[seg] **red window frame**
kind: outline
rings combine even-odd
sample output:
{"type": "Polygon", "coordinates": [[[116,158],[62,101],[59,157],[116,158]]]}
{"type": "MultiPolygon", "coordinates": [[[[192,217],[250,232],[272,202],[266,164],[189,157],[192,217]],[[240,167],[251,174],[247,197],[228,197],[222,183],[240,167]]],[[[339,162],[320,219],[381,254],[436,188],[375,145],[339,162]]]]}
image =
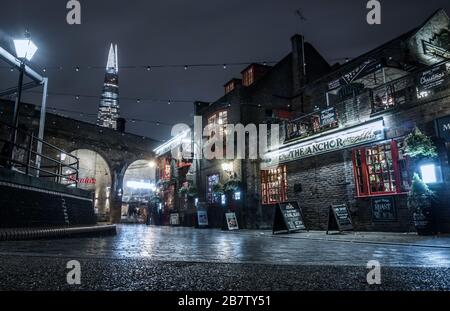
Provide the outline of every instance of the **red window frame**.
{"type": "Polygon", "coordinates": [[[356,190],[356,197],[365,197],[389,195],[398,195],[407,193],[407,189],[410,184],[408,159],[403,154],[400,160],[399,153],[403,151],[398,149],[401,142],[392,139],[391,141],[371,146],[364,147],[353,150],[352,157],[356,190]],[[401,165],[400,161],[403,161],[403,165],[401,165]]]}
{"type": "Polygon", "coordinates": [[[266,170],[261,171],[261,180],[262,202],[263,205],[267,205],[285,202],[287,201],[287,169],[286,165],[282,165],[274,169],[266,170]]]}

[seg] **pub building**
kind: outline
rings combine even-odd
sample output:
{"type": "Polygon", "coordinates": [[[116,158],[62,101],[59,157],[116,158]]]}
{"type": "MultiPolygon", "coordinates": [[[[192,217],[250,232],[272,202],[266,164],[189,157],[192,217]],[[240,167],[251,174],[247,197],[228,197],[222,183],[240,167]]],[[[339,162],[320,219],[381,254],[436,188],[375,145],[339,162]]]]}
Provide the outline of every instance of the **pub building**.
{"type": "Polygon", "coordinates": [[[158,147],[154,150],[156,157],[156,178],[157,182],[156,187],[156,198],[151,202],[152,212],[152,224],[159,225],[190,226],[194,226],[196,214],[195,203],[195,198],[190,197],[185,193],[181,189],[194,185],[193,178],[193,164],[191,159],[181,159],[172,155],[172,150],[178,148],[187,140],[191,141],[191,130],[181,133],[158,147]]]}
{"type": "MultiPolygon", "coordinates": [[[[450,231],[450,206],[444,203],[449,201],[449,166],[450,116],[449,55],[450,45],[449,18],[444,10],[438,10],[421,25],[369,52],[343,64],[329,65],[316,49],[299,34],[291,38],[291,52],[275,65],[252,64],[243,70],[239,79],[235,78],[226,83],[224,96],[211,103],[194,102],[195,115],[202,118],[203,125],[212,124],[224,127],[228,124],[282,124],[281,147],[261,156],[259,160],[221,160],[194,159],[191,169],[192,180],[198,190],[198,202],[206,208],[210,227],[221,228],[224,213],[231,211],[236,213],[240,229],[272,229],[275,204],[297,200],[302,210],[307,228],[313,230],[327,230],[330,205],[347,205],[355,230],[368,231],[414,231],[412,213],[407,208],[407,196],[415,168],[405,152],[405,137],[417,127],[438,146],[439,158],[426,167],[426,176],[421,176],[437,194],[436,213],[438,231],[450,231]],[[218,190],[231,181],[236,181],[239,185],[230,196],[218,190]]],[[[171,207],[170,199],[163,204],[171,207]]]]}
{"type": "Polygon", "coordinates": [[[437,193],[434,209],[436,232],[450,232],[450,177],[449,173],[450,105],[450,21],[444,10],[438,10],[427,20],[416,28],[373,50],[342,65],[333,66],[331,72],[313,81],[308,81],[293,101],[290,119],[284,122],[284,132],[280,149],[268,152],[261,163],[261,203],[268,206],[285,201],[298,201],[303,211],[306,225],[310,229],[327,230],[330,205],[347,204],[356,231],[393,231],[406,232],[415,230],[412,215],[407,206],[407,195],[410,190],[413,172],[418,170],[423,180],[437,193]],[[413,131],[417,127],[437,145],[439,157],[420,168],[414,166],[405,151],[405,137],[413,131]]]}

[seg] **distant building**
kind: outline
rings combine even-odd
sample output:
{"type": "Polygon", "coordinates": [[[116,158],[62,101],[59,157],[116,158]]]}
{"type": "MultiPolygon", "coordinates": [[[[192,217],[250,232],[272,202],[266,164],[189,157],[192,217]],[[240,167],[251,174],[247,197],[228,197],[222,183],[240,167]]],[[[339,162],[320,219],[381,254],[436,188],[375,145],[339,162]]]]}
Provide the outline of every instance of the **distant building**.
{"type": "Polygon", "coordinates": [[[117,129],[117,120],[120,116],[119,95],[118,66],[118,54],[117,45],[113,46],[111,43],[106,70],[105,79],[99,108],[97,121],[97,125],[108,128],[117,129]]]}

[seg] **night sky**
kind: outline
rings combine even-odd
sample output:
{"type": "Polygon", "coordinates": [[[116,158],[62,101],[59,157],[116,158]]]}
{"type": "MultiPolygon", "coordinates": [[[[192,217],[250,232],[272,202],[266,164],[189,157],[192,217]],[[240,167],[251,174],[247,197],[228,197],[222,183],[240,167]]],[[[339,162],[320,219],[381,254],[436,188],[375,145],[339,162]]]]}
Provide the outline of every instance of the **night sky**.
{"type": "MultiPolygon", "coordinates": [[[[0,0],[0,45],[13,53],[12,38],[22,37],[25,29],[29,29],[33,40],[40,47],[31,64],[36,68],[49,68],[44,74],[49,77],[49,92],[55,94],[61,93],[100,96],[109,46],[112,41],[119,45],[119,66],[130,66],[203,64],[208,63],[222,64],[271,61],[278,61],[290,52],[290,37],[297,32],[303,33],[331,64],[349,57],[355,57],[419,25],[438,8],[444,8],[450,14],[450,0],[398,0],[382,1],[382,25],[370,27],[366,22],[366,0],[317,1],[284,0],[229,0],[225,1],[207,0],[132,0],[128,1],[112,0],[82,1],[82,24],[71,26],[66,23],[66,0],[16,0],[12,1],[0,0]],[[295,11],[301,7],[306,20],[301,24],[295,11]],[[88,69],[88,66],[100,66],[100,69],[88,69]],[[76,66],[80,67],[80,72],[74,71],[76,66]]],[[[192,122],[194,100],[213,101],[223,95],[223,84],[234,77],[239,77],[240,71],[246,66],[228,66],[225,70],[222,65],[217,67],[187,68],[155,68],[148,72],[145,68],[123,69],[119,71],[121,97],[154,99],[138,103],[132,100],[120,100],[122,117],[167,123],[192,122]]],[[[67,114],[72,117],[94,123],[96,118],[85,114],[97,114],[99,99],[70,96],[50,95],[48,106],[77,111],[84,114],[67,114]]],[[[128,121],[127,131],[163,140],[170,136],[170,126],[128,121]]],[[[17,81],[18,73],[5,68],[6,64],[0,62],[0,85],[1,89],[13,86],[17,81]]],[[[40,104],[37,95],[28,93],[24,97],[24,101],[40,104]]]]}

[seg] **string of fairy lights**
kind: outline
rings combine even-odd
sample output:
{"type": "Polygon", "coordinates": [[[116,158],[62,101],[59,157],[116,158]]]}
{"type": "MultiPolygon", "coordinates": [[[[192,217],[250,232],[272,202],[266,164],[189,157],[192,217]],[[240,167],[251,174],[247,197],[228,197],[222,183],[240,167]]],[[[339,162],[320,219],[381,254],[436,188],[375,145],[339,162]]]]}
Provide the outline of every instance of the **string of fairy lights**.
{"type": "MultiPolygon", "coordinates": [[[[182,69],[186,71],[191,69],[202,68],[220,68],[226,70],[232,67],[245,66],[256,63],[266,66],[270,66],[279,63],[274,61],[256,61],[252,62],[239,62],[217,63],[203,63],[181,64],[163,64],[131,65],[120,66],[118,71],[123,70],[145,71],[150,72],[156,69],[182,69]]],[[[43,73],[60,73],[68,70],[77,73],[92,70],[105,70],[105,66],[101,65],[87,66],[61,66],[63,65],[42,67],[32,64],[32,67],[38,68],[43,73]]],[[[179,103],[188,104],[193,104],[196,100],[188,99],[153,98],[125,97],[120,97],[121,102],[135,102],[136,104],[157,103],[170,105],[179,103]]],[[[102,95],[83,94],[67,92],[48,92],[48,97],[65,97],[74,99],[76,101],[80,101],[84,99],[89,99],[100,100],[102,95]]],[[[64,115],[69,114],[76,115],[83,118],[97,118],[97,113],[89,113],[54,107],[49,107],[48,110],[56,114],[57,113],[64,115]]],[[[145,120],[137,118],[124,118],[127,122],[136,123],[144,123],[159,126],[166,126],[171,127],[175,124],[152,120],[145,120]]],[[[24,93],[42,95],[41,91],[26,90],[24,93]]],[[[8,70],[12,72],[17,70],[6,66],[0,66],[0,70],[8,70]]],[[[328,61],[339,61],[343,60],[347,63],[351,58],[344,58],[332,59],[328,61]]]]}

